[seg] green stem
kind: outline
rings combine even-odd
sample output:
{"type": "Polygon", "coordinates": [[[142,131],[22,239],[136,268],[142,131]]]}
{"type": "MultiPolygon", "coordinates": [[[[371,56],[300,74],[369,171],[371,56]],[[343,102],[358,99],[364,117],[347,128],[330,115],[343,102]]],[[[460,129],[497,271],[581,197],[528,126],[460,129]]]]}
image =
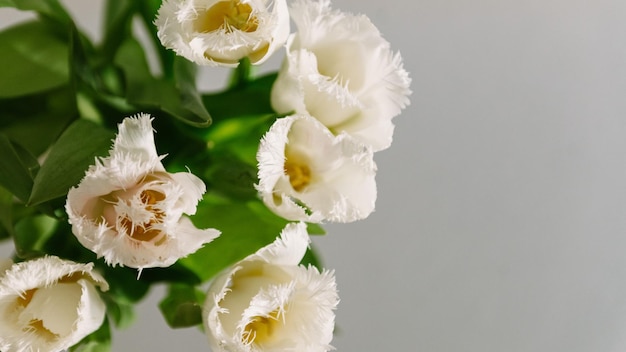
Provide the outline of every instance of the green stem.
{"type": "Polygon", "coordinates": [[[229,82],[229,87],[234,89],[239,88],[245,87],[249,82],[253,80],[254,73],[254,69],[251,64],[250,59],[246,57],[241,59],[238,66],[232,71],[229,82]]]}

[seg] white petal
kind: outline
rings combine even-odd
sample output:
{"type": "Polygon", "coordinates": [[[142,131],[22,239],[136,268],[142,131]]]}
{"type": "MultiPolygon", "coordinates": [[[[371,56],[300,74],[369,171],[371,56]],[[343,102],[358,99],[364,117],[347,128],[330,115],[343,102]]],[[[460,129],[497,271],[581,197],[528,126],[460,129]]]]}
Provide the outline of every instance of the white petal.
{"type": "Polygon", "coordinates": [[[222,19],[219,14],[224,10],[216,10],[219,6],[224,6],[231,1],[201,0],[189,1],[167,0],[162,3],[155,21],[158,30],[157,34],[162,43],[166,48],[174,50],[177,54],[200,65],[235,67],[242,58],[249,57],[253,64],[261,64],[272,54],[283,45],[289,33],[289,16],[286,0],[278,0],[271,2],[263,0],[250,0],[232,1],[232,4],[239,6],[249,6],[246,10],[250,10],[249,16],[245,23],[231,24],[230,19],[222,19]],[[209,10],[217,17],[210,20],[207,16],[209,10]],[[271,12],[268,5],[272,5],[271,12]],[[227,28],[222,22],[227,23],[227,28]],[[221,22],[209,22],[213,20],[221,22]]]}
{"type": "Polygon", "coordinates": [[[119,131],[116,137],[111,154],[112,156],[121,155],[132,155],[134,158],[151,161],[158,158],[154,142],[153,132],[151,123],[152,119],[149,114],[142,113],[133,117],[125,118],[118,126],[119,131]]]}
{"type": "Polygon", "coordinates": [[[76,282],[70,283],[60,283],[47,287],[39,288],[33,295],[32,299],[19,317],[25,321],[21,322],[26,326],[32,320],[41,320],[44,327],[51,332],[58,335],[65,336],[71,333],[74,323],[78,317],[78,307],[82,293],[81,287],[76,282]]]}
{"type": "Polygon", "coordinates": [[[100,275],[92,270],[93,264],[79,264],[53,257],[44,257],[34,260],[15,264],[6,271],[6,275],[0,279],[0,349],[5,352],[22,351],[61,351],[73,345],[97,329],[103,322],[106,308],[96,289],[97,286],[103,291],[108,290],[108,285],[100,275]]]}
{"type": "Polygon", "coordinates": [[[331,350],[330,342],[332,338],[334,325],[334,310],[338,302],[337,290],[333,273],[326,271],[321,273],[312,267],[306,268],[297,264],[308,244],[304,223],[288,225],[277,240],[236,264],[221,275],[212,283],[209,289],[203,312],[204,325],[212,348],[215,352],[290,351],[317,352],[331,350]],[[296,256],[289,251],[299,252],[296,256]]]}
{"type": "Polygon", "coordinates": [[[326,220],[336,222],[350,222],[365,218],[374,210],[376,195],[375,173],[376,169],[371,150],[345,134],[336,137],[316,120],[304,115],[294,115],[276,121],[262,140],[257,156],[259,164],[259,183],[257,187],[265,204],[277,214],[287,219],[314,222],[326,220]],[[292,180],[286,166],[294,155],[299,167],[310,174],[301,180],[292,180]]]}
{"type": "Polygon", "coordinates": [[[266,262],[278,265],[298,265],[304,256],[310,242],[310,240],[305,223],[300,222],[298,223],[289,223],[282,231],[279,237],[271,244],[262,248],[252,255],[245,260],[262,260],[266,262]]]}
{"type": "Polygon", "coordinates": [[[82,245],[104,258],[109,265],[122,265],[140,269],[148,267],[163,267],[171,265],[178,259],[192,253],[219,235],[219,231],[212,229],[201,230],[194,227],[186,216],[195,213],[197,205],[206,189],[204,183],[196,176],[186,172],[170,174],[166,172],[156,151],[150,117],[145,113],[133,118],[126,118],[119,126],[119,131],[109,156],[98,160],[87,172],[80,184],[69,191],[66,206],[66,210],[74,233],[82,245]]]}
{"type": "Polygon", "coordinates": [[[301,114],[307,113],[321,121],[335,134],[347,133],[377,151],[387,148],[391,143],[393,131],[391,119],[409,104],[410,79],[403,67],[400,55],[391,51],[389,44],[366,16],[346,14],[330,8],[330,1],[296,0],[289,11],[299,30],[289,40],[287,46],[287,56],[272,90],[271,99],[273,108],[282,114],[291,111],[301,114]]]}

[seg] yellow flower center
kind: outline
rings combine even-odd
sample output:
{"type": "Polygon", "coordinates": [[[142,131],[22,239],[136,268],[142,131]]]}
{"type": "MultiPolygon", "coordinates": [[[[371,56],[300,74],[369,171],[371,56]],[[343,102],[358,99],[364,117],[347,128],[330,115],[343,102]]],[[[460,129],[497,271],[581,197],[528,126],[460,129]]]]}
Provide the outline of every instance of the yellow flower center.
{"type": "Polygon", "coordinates": [[[285,174],[289,177],[290,183],[296,192],[300,192],[304,189],[310,184],[311,180],[311,171],[309,167],[305,164],[294,161],[290,161],[288,158],[285,162],[284,168],[285,174]]]}
{"type": "MultiPolygon", "coordinates": [[[[45,327],[41,319],[31,319],[28,323],[23,329],[27,331],[35,333],[39,336],[47,340],[52,341],[60,337],[60,335],[54,333],[45,327]]],[[[31,289],[24,292],[23,296],[18,296],[15,301],[16,305],[20,307],[20,311],[24,309],[29,305],[32,300],[34,295],[38,290],[36,287],[35,289],[31,289]]]]}
{"type": "Polygon", "coordinates": [[[236,29],[245,32],[254,32],[258,27],[258,19],[252,15],[252,7],[248,4],[237,1],[220,1],[215,4],[198,17],[195,23],[195,28],[198,32],[207,33],[222,29],[229,33],[236,29]]]}
{"type": "Polygon", "coordinates": [[[262,345],[270,340],[281,324],[281,320],[279,318],[280,313],[276,310],[270,313],[268,317],[262,316],[257,316],[252,319],[252,321],[245,326],[243,334],[243,342],[247,344],[254,343],[258,345],[262,345]]]}

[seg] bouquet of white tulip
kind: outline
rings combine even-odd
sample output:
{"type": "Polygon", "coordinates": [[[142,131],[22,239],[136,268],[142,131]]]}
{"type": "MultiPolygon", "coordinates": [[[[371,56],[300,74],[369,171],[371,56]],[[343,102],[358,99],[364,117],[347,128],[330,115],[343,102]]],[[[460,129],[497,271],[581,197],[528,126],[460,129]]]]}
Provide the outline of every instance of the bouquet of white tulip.
{"type": "Polygon", "coordinates": [[[331,346],[338,295],[333,272],[322,268],[308,236],[323,234],[322,222],[350,222],[365,218],[374,210],[376,194],[374,153],[390,146],[393,130],[392,120],[408,103],[410,80],[401,60],[367,17],[333,10],[328,0],[167,0],[107,0],[102,42],[94,43],[76,27],[74,20],[57,0],[0,0],[0,6],[35,12],[38,18],[0,30],[0,48],[4,61],[0,73],[0,239],[14,241],[15,257],[0,261],[0,351],[107,351],[113,328],[124,328],[132,317],[133,308],[156,282],[168,284],[169,293],[159,306],[170,327],[203,327],[213,351],[329,351],[331,346]],[[195,85],[197,65],[233,67],[229,86],[218,92],[200,92],[195,85]],[[258,76],[251,70],[285,46],[286,56],[279,72],[258,76]],[[138,18],[152,36],[139,41],[131,23],[138,18]],[[148,57],[158,58],[158,68],[150,67],[148,57]],[[298,29],[290,33],[292,19],[298,29]]]}

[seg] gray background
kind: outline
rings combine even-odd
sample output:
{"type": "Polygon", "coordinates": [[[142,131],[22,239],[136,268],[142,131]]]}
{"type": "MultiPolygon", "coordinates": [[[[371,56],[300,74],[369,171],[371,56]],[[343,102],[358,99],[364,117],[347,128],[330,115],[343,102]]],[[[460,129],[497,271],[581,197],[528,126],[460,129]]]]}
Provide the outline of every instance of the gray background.
{"type": "MultiPolygon", "coordinates": [[[[586,351],[626,351],[626,98],[626,1],[532,0],[521,1],[457,0],[404,1],[334,0],[334,8],[367,14],[402,56],[413,81],[412,105],[397,119],[393,147],[377,154],[379,195],[376,212],[359,223],[327,226],[329,235],[314,240],[328,268],[335,268],[342,301],[337,312],[338,332],[333,343],[340,351],[586,351]]],[[[164,291],[156,289],[141,306],[135,326],[115,333],[114,351],[174,350],[199,351],[208,349],[202,334],[194,329],[174,331],[166,327],[155,306],[164,291]]],[[[92,0],[65,0],[80,15],[80,23],[94,32],[100,15],[92,0]]],[[[202,87],[220,87],[225,71],[213,69],[203,75],[202,87]]],[[[0,10],[0,24],[16,12],[0,10]]],[[[2,254],[8,254],[11,249],[5,245],[2,254]]]]}

